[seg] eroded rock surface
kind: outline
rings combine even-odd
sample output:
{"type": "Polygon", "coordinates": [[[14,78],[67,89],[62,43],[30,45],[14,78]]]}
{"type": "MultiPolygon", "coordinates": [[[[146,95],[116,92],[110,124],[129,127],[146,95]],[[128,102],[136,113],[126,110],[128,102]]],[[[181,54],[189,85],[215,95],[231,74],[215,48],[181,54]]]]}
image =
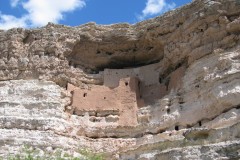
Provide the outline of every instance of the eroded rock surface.
{"type": "Polygon", "coordinates": [[[141,160],[150,159],[174,159],[240,159],[240,34],[240,4],[238,0],[199,0],[183,7],[167,13],[159,17],[132,25],[126,24],[119,24],[102,26],[91,23],[76,27],[69,27],[61,25],[49,24],[45,27],[30,30],[18,28],[0,32],[0,151],[0,156],[5,156],[10,153],[17,153],[20,146],[27,144],[50,152],[59,148],[72,153],[80,148],[90,148],[94,151],[106,153],[106,159],[137,159],[141,160]]]}

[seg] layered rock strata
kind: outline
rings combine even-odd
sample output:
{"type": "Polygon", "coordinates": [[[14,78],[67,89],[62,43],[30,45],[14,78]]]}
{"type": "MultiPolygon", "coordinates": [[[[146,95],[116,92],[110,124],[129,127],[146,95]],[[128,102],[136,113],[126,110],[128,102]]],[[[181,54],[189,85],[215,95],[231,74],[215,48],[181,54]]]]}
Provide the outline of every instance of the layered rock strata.
{"type": "Polygon", "coordinates": [[[158,17],[132,25],[126,24],[119,24],[102,26],[91,23],[76,27],[69,27],[61,25],[49,24],[45,27],[30,30],[18,28],[0,32],[0,134],[0,156],[17,153],[22,145],[26,144],[52,152],[58,148],[72,153],[80,148],[89,148],[97,152],[104,152],[107,159],[153,159],[240,159],[240,153],[240,34],[240,2],[236,0],[199,0],[158,17]]]}

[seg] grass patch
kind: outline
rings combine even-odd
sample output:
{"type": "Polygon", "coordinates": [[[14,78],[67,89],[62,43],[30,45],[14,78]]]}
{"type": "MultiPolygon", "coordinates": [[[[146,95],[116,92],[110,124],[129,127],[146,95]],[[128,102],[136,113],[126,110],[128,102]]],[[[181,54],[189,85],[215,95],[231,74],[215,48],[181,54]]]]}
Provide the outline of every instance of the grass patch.
{"type": "Polygon", "coordinates": [[[56,149],[55,151],[51,153],[35,148],[27,146],[25,146],[21,149],[20,153],[14,155],[12,154],[7,155],[9,156],[4,157],[0,157],[0,160],[103,160],[105,159],[103,154],[99,153],[95,153],[88,149],[82,149],[77,152],[76,151],[74,155],[69,154],[65,151],[59,150],[61,149],[56,149]]]}

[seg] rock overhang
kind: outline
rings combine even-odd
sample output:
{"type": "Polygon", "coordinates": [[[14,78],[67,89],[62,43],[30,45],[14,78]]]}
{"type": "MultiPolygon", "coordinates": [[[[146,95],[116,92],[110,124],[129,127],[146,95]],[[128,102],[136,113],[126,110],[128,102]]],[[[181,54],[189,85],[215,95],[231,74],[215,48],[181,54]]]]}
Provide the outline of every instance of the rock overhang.
{"type": "MultiPolygon", "coordinates": [[[[47,144],[51,145],[64,146],[69,149],[76,147],[90,147],[97,151],[103,150],[116,159],[140,159],[149,155],[156,159],[176,157],[180,154],[184,159],[190,159],[196,156],[211,159],[240,157],[236,151],[239,147],[239,55],[240,51],[239,46],[239,6],[236,0],[225,1],[221,0],[200,0],[159,17],[132,25],[120,24],[105,26],[97,25],[92,23],[77,27],[73,27],[51,24],[45,27],[32,30],[16,29],[0,32],[0,79],[7,86],[0,91],[1,100],[6,96],[20,103],[24,96],[23,92],[30,92],[28,96],[31,101],[27,104],[18,105],[1,101],[0,106],[3,113],[0,132],[5,136],[4,141],[6,145],[15,146],[19,137],[29,136],[28,142],[41,147],[47,144]],[[72,96],[65,88],[68,83],[72,84],[81,91],[81,98],[90,97],[94,90],[107,86],[110,95],[114,97],[114,103],[108,103],[108,109],[94,107],[88,111],[80,103],[74,106],[79,108],[77,115],[65,111],[73,109],[72,96]],[[123,101],[119,101],[119,97],[114,95],[113,89],[119,86],[117,82],[126,77],[137,77],[140,82],[136,86],[141,89],[138,94],[129,95],[133,90],[127,90],[127,94],[121,94],[123,101]],[[119,108],[109,107],[117,102],[129,102],[129,97],[133,98],[130,102],[140,99],[145,100],[125,107],[137,109],[127,115],[121,126],[115,125],[119,118],[120,112],[119,108]],[[10,88],[17,85],[29,86],[16,91],[10,88]],[[17,138],[13,140],[7,131],[15,131],[17,138]],[[43,141],[33,141],[38,133],[43,141]],[[35,88],[31,79],[41,79],[41,82],[35,81],[35,88]],[[107,76],[111,80],[107,83],[103,82],[107,76]],[[31,103],[37,99],[45,103],[31,103]],[[34,95],[29,90],[39,89],[34,95]],[[184,155],[185,151],[191,153],[191,157],[184,155]],[[212,147],[210,153],[204,149],[212,147]],[[108,125],[101,123],[104,118],[108,125]],[[17,80],[14,84],[7,80],[17,80]],[[63,142],[56,143],[59,137],[63,142]],[[40,89],[49,86],[53,86],[44,90],[40,89]],[[60,103],[54,103],[51,98],[55,100],[60,103]],[[125,120],[131,118],[131,123],[125,120]],[[147,81],[148,78],[155,81],[147,81]],[[24,83],[19,79],[25,79],[24,83]],[[48,141],[48,137],[54,139],[48,141]],[[225,152],[225,148],[231,155],[225,152]],[[45,80],[56,82],[57,84],[45,80]]],[[[108,101],[110,97],[104,96],[105,90],[97,95],[102,101],[108,101]]],[[[107,105],[89,100],[96,105],[107,105]]],[[[122,83],[122,87],[126,87],[126,83],[122,83]]],[[[5,151],[0,151],[3,155],[5,151]]]]}

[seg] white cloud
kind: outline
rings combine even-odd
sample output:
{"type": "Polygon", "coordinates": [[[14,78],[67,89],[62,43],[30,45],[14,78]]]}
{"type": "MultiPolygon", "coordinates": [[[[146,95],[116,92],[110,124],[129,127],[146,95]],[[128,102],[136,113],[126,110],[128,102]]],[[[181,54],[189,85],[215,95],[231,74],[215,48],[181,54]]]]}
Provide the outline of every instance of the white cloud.
{"type": "Polygon", "coordinates": [[[58,21],[63,19],[63,13],[68,12],[70,12],[76,9],[77,8],[81,8],[85,6],[85,2],[81,0],[36,0],[29,0],[28,2],[24,3],[23,4],[23,8],[27,10],[29,14],[29,19],[32,25],[35,26],[41,26],[45,25],[49,22],[52,22],[57,23],[58,21]]]}
{"type": "Polygon", "coordinates": [[[26,17],[17,18],[11,15],[5,15],[0,13],[0,29],[8,29],[16,27],[26,27],[26,17]]]}
{"type": "Polygon", "coordinates": [[[165,12],[174,8],[175,8],[176,4],[174,3],[168,3],[164,0],[147,0],[146,6],[143,10],[141,15],[137,17],[139,18],[138,19],[142,20],[146,18],[147,17],[159,14],[165,12]]]}
{"type": "Polygon", "coordinates": [[[11,15],[8,15],[0,14],[0,28],[3,29],[8,29],[14,27],[36,27],[45,25],[49,22],[57,23],[64,18],[64,13],[74,11],[74,10],[83,8],[86,4],[84,0],[33,0],[29,0],[25,1],[21,0],[11,0],[10,3],[12,7],[17,7],[15,6],[20,5],[29,13],[19,18],[17,18],[11,15]],[[18,2],[22,1],[22,3],[18,2]]]}

